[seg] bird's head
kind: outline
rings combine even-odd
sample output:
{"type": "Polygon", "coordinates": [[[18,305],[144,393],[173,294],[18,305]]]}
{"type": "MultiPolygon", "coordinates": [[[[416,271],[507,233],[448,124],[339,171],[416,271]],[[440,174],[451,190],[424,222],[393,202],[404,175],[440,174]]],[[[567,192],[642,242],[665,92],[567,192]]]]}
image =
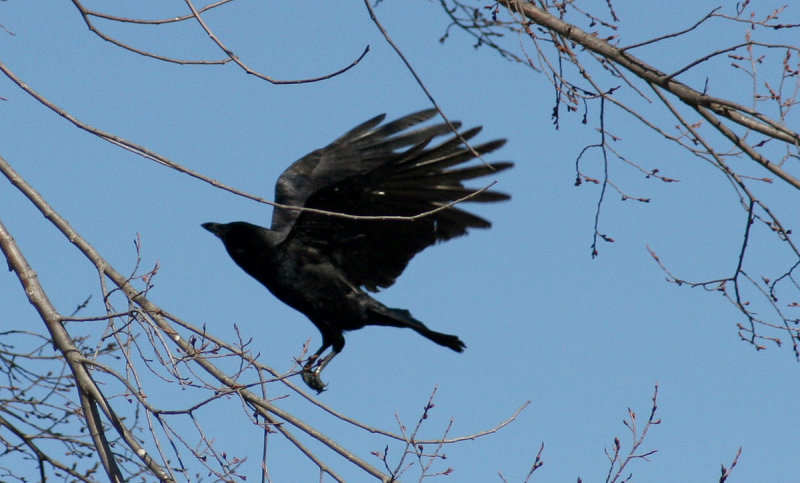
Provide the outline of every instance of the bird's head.
{"type": "Polygon", "coordinates": [[[225,233],[227,233],[228,229],[228,224],[223,224],[212,222],[208,222],[201,225],[204,229],[209,231],[224,241],[225,237],[225,233]]]}
{"type": "Polygon", "coordinates": [[[219,223],[211,222],[203,223],[201,226],[215,235],[219,238],[227,245],[230,243],[237,244],[246,244],[251,241],[258,242],[262,239],[263,233],[270,231],[262,227],[242,221],[227,223],[219,223]]]}
{"type": "Polygon", "coordinates": [[[275,239],[275,234],[266,228],[242,221],[227,223],[219,223],[211,222],[203,223],[201,226],[221,239],[224,244],[229,251],[233,250],[240,251],[244,250],[261,251],[272,246],[276,243],[275,239]]]}

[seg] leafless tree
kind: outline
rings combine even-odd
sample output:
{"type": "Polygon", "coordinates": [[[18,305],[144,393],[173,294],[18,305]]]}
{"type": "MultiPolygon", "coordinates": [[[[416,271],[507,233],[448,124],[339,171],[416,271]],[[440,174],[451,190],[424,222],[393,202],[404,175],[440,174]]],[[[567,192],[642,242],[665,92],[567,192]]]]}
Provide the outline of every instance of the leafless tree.
{"type": "MultiPolygon", "coordinates": [[[[13,235],[0,220],[0,246],[26,297],[41,317],[46,332],[16,329],[1,333],[0,362],[7,377],[0,386],[0,426],[5,455],[32,463],[41,481],[56,477],[66,481],[135,480],[185,481],[246,479],[239,469],[245,458],[261,457],[262,481],[269,480],[267,440],[277,434],[293,445],[319,469],[320,478],[346,479],[307,442],[315,440],[359,470],[381,481],[392,481],[416,466],[421,479],[450,472],[444,462],[446,446],[492,434],[514,421],[527,403],[496,426],[474,434],[452,437],[449,425],[441,437],[427,440],[419,430],[433,408],[433,393],[413,431],[409,432],[398,418],[399,432],[370,427],[332,409],[294,385],[290,377],[298,374],[299,365],[281,373],[261,363],[237,329],[234,342],[223,340],[156,305],[148,297],[160,266],[142,268],[141,239],[135,240],[136,266],[128,275],[117,269],[58,213],[6,160],[0,157],[0,173],[76,248],[98,275],[97,291],[106,311],[97,315],[82,315],[88,300],[70,314],[59,313],[13,235]],[[378,456],[385,468],[379,468],[279,405],[287,393],[295,394],[331,418],[369,434],[378,434],[386,441],[384,452],[378,456]],[[233,455],[218,448],[207,428],[209,411],[229,414],[239,406],[241,423],[263,433],[264,442],[262,454],[233,455]],[[181,395],[178,407],[150,394],[177,393],[181,395]],[[276,400],[267,396],[278,383],[284,392],[276,400]],[[401,447],[396,463],[388,448],[401,447]]],[[[77,0],[72,3],[92,33],[120,48],[167,63],[210,65],[234,63],[246,73],[273,84],[317,82],[333,77],[357,65],[368,49],[337,71],[305,79],[279,80],[253,69],[223,43],[202,19],[205,12],[232,2],[225,0],[199,8],[187,0],[188,15],[156,20],[125,18],[90,10],[77,0]],[[197,22],[223,55],[217,60],[174,59],[119,41],[95,25],[96,19],[132,25],[197,22]]],[[[266,204],[274,203],[223,184],[203,174],[192,171],[147,148],[87,124],[45,98],[2,63],[0,71],[26,93],[74,125],[121,148],[235,194],[266,204]]],[[[13,465],[0,466],[2,478],[24,481],[32,474],[13,465]]]]}
{"type": "MultiPolygon", "coordinates": [[[[412,464],[422,479],[451,473],[442,456],[446,446],[492,434],[512,422],[527,404],[491,429],[464,436],[451,437],[449,424],[439,438],[421,439],[419,431],[433,409],[433,393],[412,430],[398,419],[398,432],[367,426],[320,403],[291,382],[299,367],[279,372],[261,363],[243,333],[230,342],[169,312],[147,297],[160,267],[143,267],[140,256],[130,274],[115,268],[2,157],[0,171],[79,252],[98,275],[96,294],[103,301],[104,313],[85,315],[82,303],[69,316],[56,310],[12,233],[0,222],[0,246],[26,297],[40,315],[45,331],[14,329],[0,334],[0,364],[6,377],[0,385],[0,418],[5,452],[34,462],[42,481],[55,475],[68,481],[131,480],[236,480],[242,460],[253,455],[230,455],[215,446],[202,415],[209,409],[241,408],[240,420],[263,433],[265,442],[275,434],[286,439],[319,468],[320,478],[345,479],[306,443],[314,439],[368,475],[385,482],[408,476],[412,464]],[[388,444],[372,454],[384,467],[380,468],[281,407],[273,386],[304,399],[312,406],[362,431],[383,436],[388,444]],[[182,392],[191,403],[174,409],[148,396],[164,389],[182,392]]],[[[471,34],[476,42],[551,79],[554,97],[553,120],[557,127],[570,114],[597,129],[597,142],[575,153],[576,185],[596,185],[599,189],[591,255],[596,256],[602,242],[614,242],[603,226],[602,210],[613,191],[622,199],[646,203],[648,197],[630,194],[607,174],[609,163],[625,163],[647,178],[670,184],[678,179],[625,154],[605,120],[609,108],[627,113],[666,142],[679,144],[687,153],[713,166],[729,182],[734,199],[742,206],[742,248],[728,275],[702,281],[689,281],[669,272],[669,263],[650,251],[671,282],[722,293],[746,318],[739,328],[741,337],[761,349],[764,341],[789,341],[800,359],[798,320],[790,308],[800,305],[796,275],[800,254],[791,233],[762,187],[779,184],[797,190],[798,134],[787,127],[798,94],[798,46],[757,39],[764,30],[795,32],[800,25],[780,23],[780,10],[758,16],[745,0],[728,13],[719,8],[689,22],[685,30],[626,42],[616,34],[620,22],[610,0],[602,13],[585,11],[579,1],[549,2],[439,0],[450,22],[443,38],[455,27],[471,34]],[[748,35],[738,43],[699,54],[691,52],[681,68],[665,72],[645,63],[635,52],[700,29],[713,20],[748,25],[748,35]],[[744,99],[714,97],[713,86],[694,87],[680,80],[723,60],[750,82],[744,99]],[[753,230],[767,231],[792,261],[779,273],[760,276],[747,257],[753,230]],[[674,116],[672,125],[657,125],[649,111],[662,108],[674,116]],[[591,155],[602,160],[602,176],[592,175],[586,167],[591,155]],[[753,309],[753,296],[761,296],[772,313],[767,317],[753,309]],[[754,168],[732,167],[731,159],[750,159],[754,168]]],[[[90,10],[77,0],[72,4],[91,32],[122,49],[168,63],[208,65],[235,64],[245,73],[275,85],[323,81],[357,66],[369,49],[355,54],[352,61],[333,72],[311,73],[308,78],[283,80],[253,69],[206,24],[203,15],[234,0],[222,0],[200,8],[186,0],[187,15],[158,19],[136,19],[90,10]],[[218,59],[181,59],[159,54],[115,38],[97,25],[99,20],[137,26],[196,22],[220,52],[218,59]]],[[[2,63],[0,71],[26,93],[73,125],[121,148],[219,188],[261,203],[272,203],[187,168],[150,149],[83,122],[42,95],[2,63]]],[[[654,454],[641,448],[648,430],[656,424],[657,388],[649,418],[641,428],[632,410],[625,423],[632,435],[631,449],[626,455],[618,438],[607,452],[610,464],[606,481],[624,481],[629,464],[654,454]]],[[[543,444],[535,455],[526,482],[542,464],[543,444]]],[[[392,45],[370,2],[365,0],[365,9],[392,45]]],[[[23,479],[13,468],[0,466],[2,477],[23,479]]],[[[269,480],[266,448],[262,454],[262,480],[269,480]]],[[[738,459],[722,471],[723,482],[738,459]]],[[[424,82],[403,59],[424,89],[424,82]]]]}
{"type": "Polygon", "coordinates": [[[439,0],[451,21],[440,41],[445,41],[453,28],[468,32],[475,40],[475,47],[490,47],[509,60],[524,65],[551,81],[554,101],[552,119],[557,129],[569,114],[596,131],[598,140],[575,153],[575,186],[599,186],[591,255],[598,256],[601,243],[615,241],[604,228],[603,209],[614,192],[618,199],[646,203],[651,199],[645,195],[631,194],[608,173],[616,162],[639,171],[643,178],[670,184],[679,181],[679,174],[666,175],[655,163],[625,154],[625,144],[615,133],[624,129],[606,122],[611,109],[626,114],[632,122],[648,127],[655,141],[680,146],[687,154],[714,168],[730,185],[729,201],[742,207],[740,249],[727,274],[699,275],[707,279],[691,280],[670,270],[670,261],[661,259],[655,249],[648,249],[671,283],[723,294],[744,317],[737,325],[740,337],[762,351],[767,341],[781,346],[786,340],[800,361],[800,320],[796,310],[800,305],[798,274],[800,251],[787,218],[794,214],[779,202],[800,190],[800,134],[789,126],[796,125],[798,96],[800,89],[800,47],[795,40],[800,24],[782,21],[784,7],[765,12],[748,0],[714,8],[699,18],[687,18],[684,30],[659,33],[651,38],[625,38],[625,20],[619,18],[611,0],[601,7],[580,1],[512,0],[495,2],[439,0]],[[653,66],[645,61],[650,48],[670,45],[691,34],[699,34],[722,22],[730,32],[744,32],[741,38],[723,39],[729,44],[674,51],[678,68],[653,66]],[[784,268],[761,267],[750,243],[757,233],[771,234],[773,243],[758,249],[782,254],[784,268]],[[727,69],[732,72],[722,80],[718,73],[727,69]]]}
{"type": "MultiPolygon", "coordinates": [[[[265,436],[277,432],[293,444],[326,474],[338,481],[345,481],[292,431],[297,430],[317,440],[365,472],[385,482],[408,469],[401,463],[411,453],[418,457],[423,478],[440,459],[443,446],[492,434],[516,419],[527,403],[504,421],[491,429],[467,436],[448,438],[449,428],[441,439],[427,440],[418,437],[419,427],[433,406],[431,398],[416,429],[409,435],[401,422],[399,434],[365,425],[325,406],[288,380],[297,370],[280,373],[258,362],[241,336],[233,344],[214,337],[203,327],[196,327],[161,308],[146,298],[159,267],[139,273],[139,269],[127,276],[118,272],[79,234],[1,157],[0,170],[78,249],[96,269],[107,314],[88,317],[62,314],[53,306],[22,250],[0,221],[0,246],[12,271],[16,274],[28,299],[43,320],[49,335],[17,330],[4,333],[4,340],[18,339],[29,346],[21,351],[7,341],[0,346],[0,359],[9,378],[2,386],[5,402],[0,414],[0,425],[10,431],[19,441],[5,440],[6,453],[17,453],[36,462],[42,481],[53,471],[58,476],[94,482],[99,460],[111,481],[130,481],[138,475],[156,476],[160,481],[197,480],[197,462],[216,478],[227,481],[241,475],[236,472],[243,459],[217,450],[197,413],[210,406],[235,404],[265,436]],[[386,474],[266,397],[266,385],[278,382],[335,418],[369,433],[383,435],[389,442],[398,441],[406,445],[398,467],[386,474]],[[192,394],[192,404],[178,409],[164,408],[147,397],[161,384],[192,394]],[[105,328],[93,347],[81,332],[98,324],[105,328]],[[187,419],[196,430],[189,435],[174,428],[187,419]],[[63,451],[51,449],[54,443],[68,455],[65,462],[54,455],[63,451]],[[421,451],[428,444],[437,448],[431,455],[421,451]]],[[[13,468],[5,468],[8,477],[18,477],[13,468]]],[[[266,459],[263,466],[267,478],[266,459]]]]}

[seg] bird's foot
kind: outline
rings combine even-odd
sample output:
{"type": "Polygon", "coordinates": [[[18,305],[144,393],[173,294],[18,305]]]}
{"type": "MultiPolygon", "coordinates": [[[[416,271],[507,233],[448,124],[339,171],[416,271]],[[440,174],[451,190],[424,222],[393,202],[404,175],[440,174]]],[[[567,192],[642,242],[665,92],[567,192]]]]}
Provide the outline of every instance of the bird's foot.
{"type": "Polygon", "coordinates": [[[314,367],[317,357],[313,357],[303,366],[302,376],[303,380],[308,386],[319,394],[320,394],[325,390],[327,385],[321,379],[320,374],[323,367],[321,365],[314,367]]]}
{"type": "Polygon", "coordinates": [[[327,384],[323,383],[317,371],[305,370],[302,373],[302,377],[304,381],[309,387],[317,392],[317,394],[321,394],[326,388],[327,384]]]}

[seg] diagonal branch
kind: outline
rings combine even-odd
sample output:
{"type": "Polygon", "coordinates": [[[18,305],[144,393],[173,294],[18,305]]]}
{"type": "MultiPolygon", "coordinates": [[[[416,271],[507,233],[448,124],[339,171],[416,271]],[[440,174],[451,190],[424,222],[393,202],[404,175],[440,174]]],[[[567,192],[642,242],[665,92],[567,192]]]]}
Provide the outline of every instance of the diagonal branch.
{"type": "MultiPolygon", "coordinates": [[[[445,114],[434,97],[402,51],[392,39],[377,17],[373,8],[370,4],[370,0],[363,0],[371,19],[387,42],[400,58],[434,107],[453,133],[466,148],[478,159],[482,161],[485,166],[491,166],[484,159],[461,134],[456,127],[445,114]]],[[[428,213],[423,214],[428,215],[428,213]]]]}
{"type": "MultiPolygon", "coordinates": [[[[388,477],[352,452],[295,416],[244,388],[238,381],[219,369],[211,362],[200,354],[188,340],[180,336],[176,330],[171,326],[160,307],[150,301],[145,294],[132,285],[129,278],[117,271],[41,197],[39,193],[19,176],[20,175],[0,156],[0,170],[36,207],[97,269],[103,275],[112,281],[125,295],[132,302],[139,306],[153,321],[180,349],[206,372],[224,385],[234,390],[249,404],[269,421],[273,422],[275,417],[282,419],[325,445],[348,461],[356,465],[371,475],[383,481],[389,481],[388,477]]],[[[76,358],[75,365],[76,371],[86,371],[83,362],[83,358],[60,323],[60,316],[51,305],[41,305],[45,308],[50,307],[54,314],[47,314],[56,324],[55,328],[66,349],[66,354],[76,358]]],[[[131,441],[125,440],[158,476],[167,474],[159,467],[151,467],[152,460],[136,441],[131,441]]],[[[91,394],[97,403],[105,402],[102,395],[86,372],[91,384],[83,389],[98,391],[91,394]]],[[[118,421],[108,405],[103,403],[100,407],[115,427],[118,421]]],[[[122,436],[126,437],[125,426],[117,427],[122,436]]],[[[12,238],[8,235],[9,245],[15,247],[12,238]]],[[[0,231],[0,241],[4,240],[3,236],[4,231],[0,231]]],[[[41,295],[46,299],[46,295],[41,290],[41,295]]]]}
{"type": "Polygon", "coordinates": [[[33,439],[18,428],[0,414],[0,427],[4,427],[22,441],[25,445],[31,449],[39,461],[40,467],[40,474],[43,482],[45,479],[44,469],[41,462],[46,462],[61,471],[69,475],[77,480],[83,481],[88,483],[92,481],[79,473],[73,468],[64,464],[59,461],[52,458],[48,455],[35,443],[33,439]]]}
{"type": "MultiPolygon", "coordinates": [[[[8,262],[9,266],[16,274],[29,300],[45,323],[55,345],[64,356],[79,387],[79,396],[89,428],[102,462],[110,479],[115,482],[124,482],[122,474],[116,463],[111,447],[105,436],[98,409],[100,409],[129,446],[153,473],[163,481],[172,481],[165,469],[156,463],[117,416],[104,397],[85,365],[85,359],[62,324],[60,314],[51,303],[39,281],[35,272],[30,266],[11,235],[0,220],[0,246],[8,262]]],[[[8,164],[0,157],[0,168],[4,168],[8,164]]]]}
{"type": "MultiPolygon", "coordinates": [[[[531,21],[542,26],[564,38],[581,45],[604,58],[621,66],[647,82],[661,87],[679,98],[684,103],[698,110],[712,111],[716,114],[746,128],[756,131],[794,146],[800,145],[800,135],[786,127],[775,122],[754,110],[730,101],[714,97],[698,91],[662,72],[631,54],[626,50],[616,47],[606,41],[560,19],[531,3],[520,0],[500,0],[501,4],[511,11],[521,14],[531,21]]],[[[800,180],[786,171],[780,166],[760,156],[751,158],[795,188],[800,189],[800,180]]],[[[723,124],[717,119],[712,124],[719,129],[723,124]]],[[[725,131],[721,131],[725,136],[732,138],[725,131]]],[[[565,49],[569,48],[565,45],[561,45],[565,49]]]]}
{"type": "Polygon", "coordinates": [[[369,216],[335,212],[297,206],[283,205],[232,187],[208,176],[188,168],[168,158],[121,137],[101,130],[85,123],[76,118],[40,94],[16,76],[7,66],[0,62],[0,71],[26,92],[39,102],[80,129],[107,141],[135,154],[209,184],[215,187],[256,202],[287,210],[302,211],[349,219],[389,221],[410,221],[429,216],[476,197],[493,186],[495,181],[460,198],[433,209],[410,216],[369,216]]]}

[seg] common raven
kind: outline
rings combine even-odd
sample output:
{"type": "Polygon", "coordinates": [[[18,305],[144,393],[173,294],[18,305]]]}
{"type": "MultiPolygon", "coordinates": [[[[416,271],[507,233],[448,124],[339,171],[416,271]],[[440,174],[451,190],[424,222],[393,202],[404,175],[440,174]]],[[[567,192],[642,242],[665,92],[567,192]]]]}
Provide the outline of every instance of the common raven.
{"type": "MultiPolygon", "coordinates": [[[[381,125],[386,115],[380,115],[357,126],[326,147],[316,150],[292,164],[278,179],[275,190],[275,202],[283,206],[274,208],[271,229],[240,221],[224,224],[204,222],[203,227],[220,238],[236,264],[266,287],[279,299],[307,316],[322,334],[322,344],[304,366],[303,379],[314,390],[321,393],[325,386],[320,377],[321,371],[345,346],[344,331],[360,329],[368,325],[410,328],[432,341],[461,353],[466,345],[456,336],[431,330],[405,310],[386,307],[366,293],[391,286],[416,254],[434,243],[463,235],[471,228],[489,228],[488,221],[449,204],[468,197],[468,201],[486,202],[510,199],[505,193],[464,187],[462,181],[495,173],[511,167],[509,162],[460,166],[476,157],[455,135],[434,146],[429,146],[433,139],[452,132],[445,123],[409,129],[435,116],[436,110],[424,110],[381,125]],[[331,215],[324,211],[355,216],[346,217],[331,215]],[[319,358],[328,347],[332,350],[326,357],[319,358]],[[441,209],[414,219],[407,218],[441,209]]],[[[501,147],[506,140],[495,140],[473,147],[481,156],[501,147]]],[[[482,129],[477,127],[462,132],[460,136],[468,141],[482,129]]]]}

